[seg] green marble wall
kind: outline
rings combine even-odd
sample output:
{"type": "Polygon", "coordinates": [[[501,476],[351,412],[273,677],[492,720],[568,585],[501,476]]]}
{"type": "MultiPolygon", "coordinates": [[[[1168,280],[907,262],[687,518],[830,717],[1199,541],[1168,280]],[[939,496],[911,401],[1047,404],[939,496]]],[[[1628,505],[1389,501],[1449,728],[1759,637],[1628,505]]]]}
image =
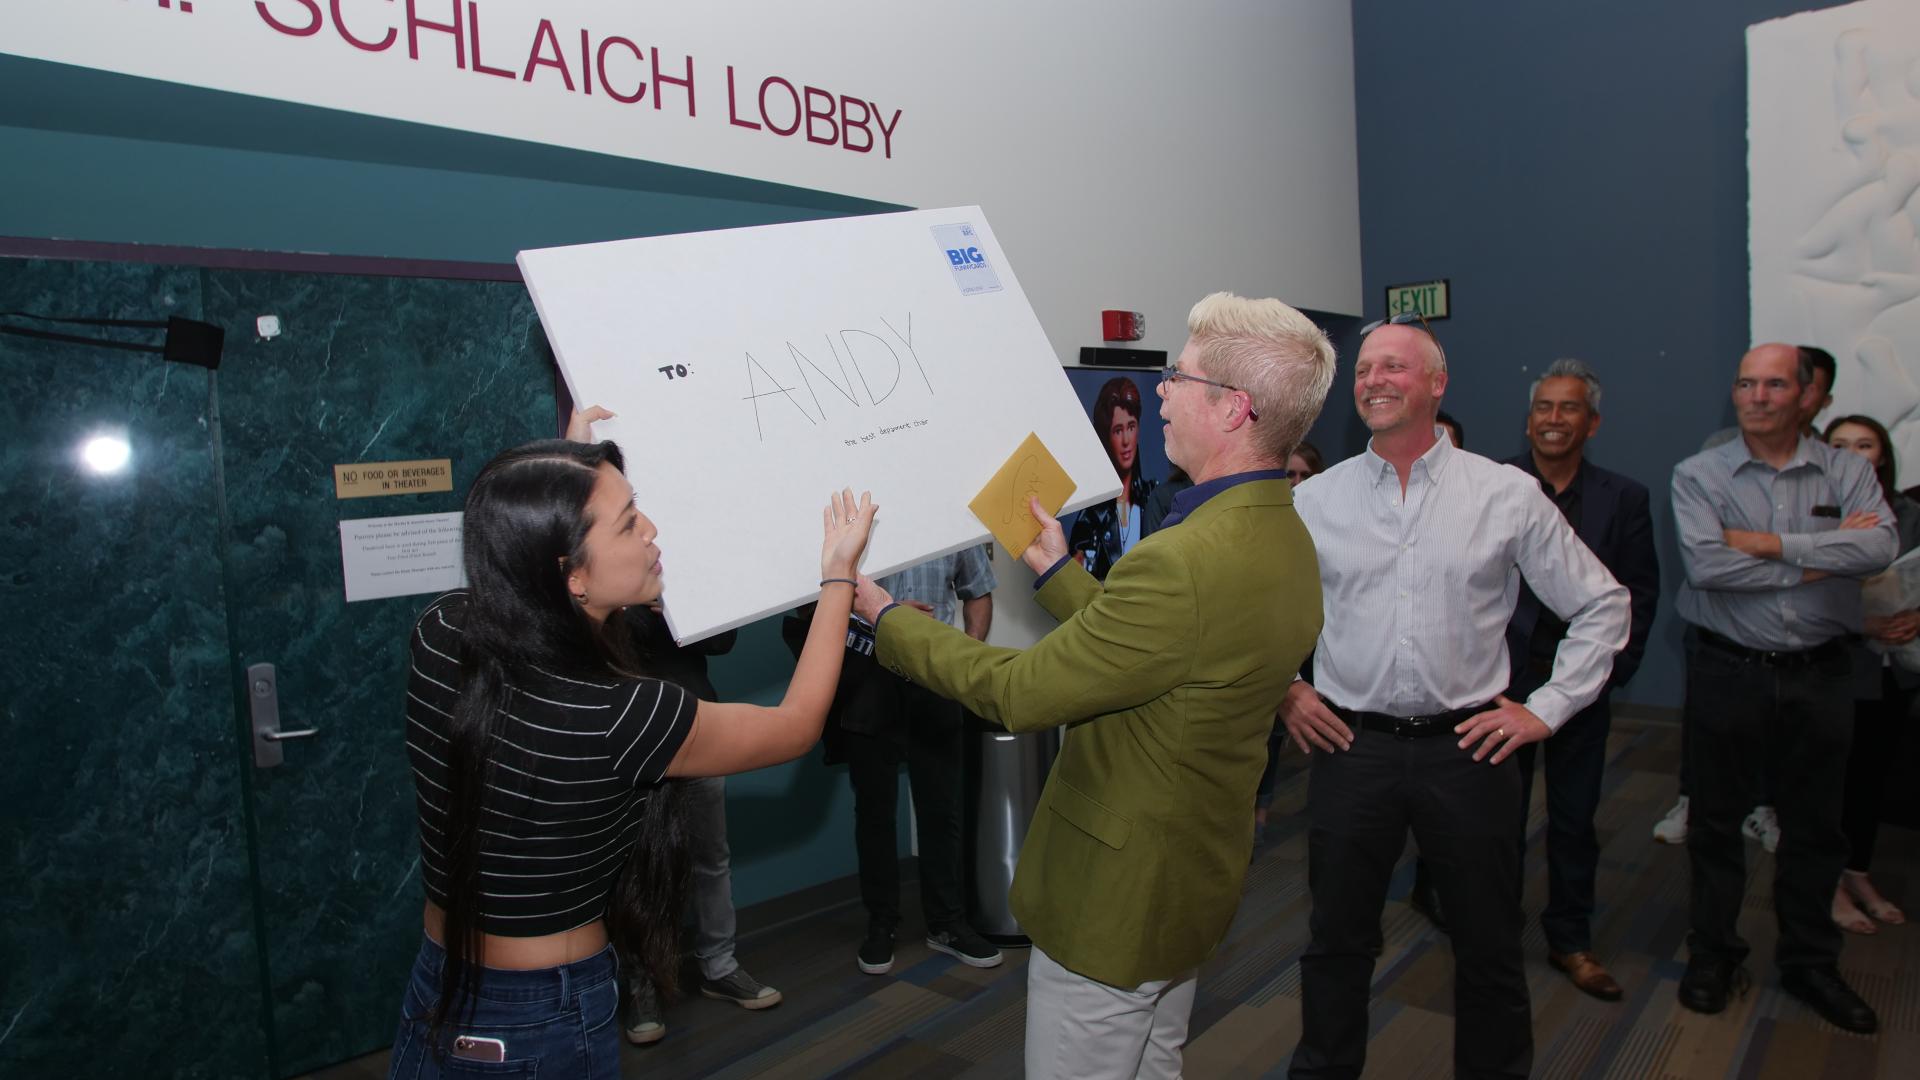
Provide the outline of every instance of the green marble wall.
{"type": "Polygon", "coordinates": [[[0,259],[0,310],[143,318],[179,313],[227,327],[227,351],[218,375],[144,355],[0,336],[0,554],[0,687],[4,701],[0,848],[8,859],[0,915],[0,1076],[290,1076],[388,1043],[421,925],[414,810],[400,723],[408,629],[427,596],[344,603],[339,534],[342,519],[451,511],[486,458],[507,445],[553,434],[552,362],[525,289],[511,284],[0,259]],[[253,769],[237,673],[263,660],[278,666],[283,727],[319,727],[318,737],[286,744],[283,766],[253,769]],[[337,500],[333,464],[449,457],[453,492],[337,500]],[[98,477],[79,466],[75,450],[87,435],[110,428],[128,434],[134,457],[123,475],[98,477]],[[250,333],[258,314],[278,315],[284,333],[269,342],[250,333]]]}
{"type": "MultiPolygon", "coordinates": [[[[180,314],[225,326],[228,348],[218,374],[145,355],[0,336],[0,746],[0,1075],[283,1077],[387,1045],[419,930],[420,893],[411,784],[400,722],[407,630],[426,596],[344,604],[338,529],[342,519],[456,511],[468,483],[494,451],[554,431],[552,362],[524,287],[512,284],[0,258],[0,310],[144,318],[180,314]],[[316,738],[286,744],[282,767],[253,769],[240,673],[256,661],[277,665],[284,727],[319,727],[316,738]],[[333,464],[451,458],[453,492],[337,500],[333,464]],[[124,428],[134,448],[128,471],[97,477],[77,466],[77,444],[103,427],[124,428]],[[258,315],[276,314],[284,331],[270,342],[252,333],[258,315]]],[[[810,759],[734,779],[731,829],[738,902],[747,904],[853,872],[850,800],[841,774],[810,759]]],[[[714,668],[727,698],[777,702],[792,666],[771,619],[714,668]]]]}
{"type": "MultiPolygon", "coordinates": [[[[219,499],[209,410],[214,389],[209,371],[162,362],[158,356],[0,337],[0,747],[0,1071],[6,1077],[258,1076],[265,1067],[238,735],[232,703],[218,529],[219,499]],[[98,477],[81,468],[75,451],[86,436],[110,428],[128,436],[132,459],[120,475],[98,477]]],[[[0,259],[0,309],[140,318],[202,314],[202,280],[197,270],[0,259]]]]}

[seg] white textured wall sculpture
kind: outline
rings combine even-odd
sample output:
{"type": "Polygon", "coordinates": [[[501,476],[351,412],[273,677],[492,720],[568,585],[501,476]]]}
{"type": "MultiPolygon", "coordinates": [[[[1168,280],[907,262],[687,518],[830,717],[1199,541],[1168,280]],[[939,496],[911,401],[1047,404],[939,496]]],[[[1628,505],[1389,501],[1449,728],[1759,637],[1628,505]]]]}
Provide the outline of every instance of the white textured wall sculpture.
{"type": "Polygon", "coordinates": [[[1903,488],[1920,482],[1920,196],[1920,4],[1910,0],[1865,0],[1759,24],[1748,29],[1751,339],[1818,345],[1834,353],[1839,367],[1834,401],[1825,417],[1861,413],[1883,421],[1893,432],[1903,488]]]}

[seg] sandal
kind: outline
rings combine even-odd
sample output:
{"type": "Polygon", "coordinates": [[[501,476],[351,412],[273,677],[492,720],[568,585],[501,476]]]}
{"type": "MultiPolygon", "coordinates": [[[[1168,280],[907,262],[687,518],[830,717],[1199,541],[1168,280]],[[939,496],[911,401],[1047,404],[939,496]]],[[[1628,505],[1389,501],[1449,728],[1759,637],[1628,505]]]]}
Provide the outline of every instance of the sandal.
{"type": "Polygon", "coordinates": [[[1837,892],[1833,904],[1831,916],[1835,924],[1845,932],[1861,935],[1874,935],[1878,928],[1874,920],[1855,906],[1851,897],[1843,890],[1837,892]]]}
{"type": "Polygon", "coordinates": [[[1892,902],[1882,899],[1876,902],[1866,902],[1864,908],[1867,914],[1878,922],[1890,925],[1902,925],[1907,921],[1904,912],[1892,902]]]}
{"type": "Polygon", "coordinates": [[[1842,877],[1842,889],[1856,902],[1857,910],[1862,910],[1875,921],[1889,925],[1902,925],[1907,921],[1904,913],[1900,908],[1879,894],[1866,874],[1847,870],[1842,877]]]}

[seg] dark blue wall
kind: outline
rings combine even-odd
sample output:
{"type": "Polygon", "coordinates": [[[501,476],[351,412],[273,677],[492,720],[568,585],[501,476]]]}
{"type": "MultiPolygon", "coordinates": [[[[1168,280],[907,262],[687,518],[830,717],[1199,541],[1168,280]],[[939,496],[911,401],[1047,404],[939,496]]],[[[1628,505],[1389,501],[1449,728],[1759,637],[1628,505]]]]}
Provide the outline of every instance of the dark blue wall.
{"type": "MultiPolygon", "coordinates": [[[[1530,380],[1557,356],[1578,356],[1594,364],[1605,382],[1603,428],[1589,448],[1591,459],[1652,487],[1663,574],[1663,606],[1645,665],[1619,699],[1671,707],[1681,702],[1680,622],[1670,614],[1679,567],[1666,491],[1672,469],[1710,431],[1733,422],[1727,389],[1748,342],[1745,29],[1749,24],[1831,4],[1767,0],[1541,0],[1533,3],[1435,4],[1421,0],[1353,0],[1364,281],[1370,313],[1380,311],[1386,284],[1449,277],[1454,317],[1436,326],[1449,354],[1451,382],[1444,406],[1465,423],[1470,448],[1499,458],[1519,452],[1530,380]]],[[[1349,355],[1315,436],[1338,457],[1360,449],[1366,437],[1351,407],[1349,355]]]]}

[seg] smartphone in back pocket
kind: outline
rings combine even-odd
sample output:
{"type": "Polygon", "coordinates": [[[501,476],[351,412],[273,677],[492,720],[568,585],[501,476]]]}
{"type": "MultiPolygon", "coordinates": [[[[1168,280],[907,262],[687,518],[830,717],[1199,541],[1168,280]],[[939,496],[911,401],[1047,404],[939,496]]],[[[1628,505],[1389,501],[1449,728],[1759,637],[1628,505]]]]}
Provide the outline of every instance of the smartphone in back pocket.
{"type": "Polygon", "coordinates": [[[506,1058],[506,1049],[504,1041],[498,1038],[459,1036],[453,1041],[452,1056],[459,1059],[486,1062],[504,1062],[506,1058]]]}

